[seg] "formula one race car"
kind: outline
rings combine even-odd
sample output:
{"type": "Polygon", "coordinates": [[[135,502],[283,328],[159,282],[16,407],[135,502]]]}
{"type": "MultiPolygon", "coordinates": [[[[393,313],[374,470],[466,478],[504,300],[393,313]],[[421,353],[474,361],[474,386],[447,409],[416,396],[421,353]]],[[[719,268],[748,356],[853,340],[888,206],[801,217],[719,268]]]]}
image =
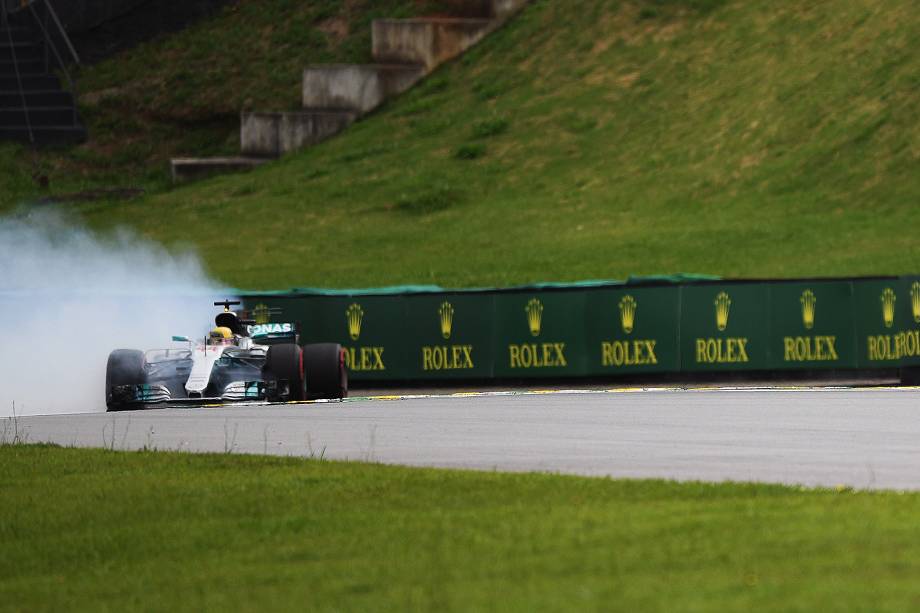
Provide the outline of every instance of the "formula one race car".
{"type": "Polygon", "coordinates": [[[260,324],[240,318],[230,307],[241,303],[226,301],[214,303],[225,308],[215,319],[216,326],[203,341],[193,341],[183,336],[173,336],[173,341],[187,343],[185,348],[142,351],[124,348],[112,351],[108,358],[105,387],[107,411],[149,408],[153,405],[174,404],[198,404],[239,401],[262,401],[277,402],[347,397],[347,375],[342,347],[334,343],[299,345],[298,326],[292,323],[274,323],[260,324]]]}

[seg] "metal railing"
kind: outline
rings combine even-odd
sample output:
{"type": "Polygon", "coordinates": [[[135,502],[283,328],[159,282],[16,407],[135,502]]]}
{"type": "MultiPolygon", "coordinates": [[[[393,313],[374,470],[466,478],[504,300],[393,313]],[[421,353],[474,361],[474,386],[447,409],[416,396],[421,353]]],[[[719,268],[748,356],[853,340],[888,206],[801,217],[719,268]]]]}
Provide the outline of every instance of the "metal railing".
{"type": "MultiPolygon", "coordinates": [[[[11,27],[14,19],[22,19],[22,15],[29,16],[42,35],[45,71],[51,72],[51,59],[53,58],[57,68],[65,79],[73,98],[73,106],[72,125],[77,125],[77,94],[76,83],[55,39],[61,42],[73,65],[80,67],[79,56],[49,0],[0,0],[0,25],[5,28],[11,27]]],[[[34,142],[28,108],[22,81],[17,64],[11,31],[8,31],[13,62],[21,94],[30,140],[34,142]]]]}
{"type": "MultiPolygon", "coordinates": [[[[22,79],[16,55],[16,50],[11,30],[7,29],[7,36],[10,46],[10,52],[16,80],[18,85],[24,116],[26,126],[30,144],[35,145],[34,132],[31,125],[31,119],[22,79]]],[[[5,28],[8,24],[8,21],[5,9],[3,15],[3,24],[5,28]]]]}

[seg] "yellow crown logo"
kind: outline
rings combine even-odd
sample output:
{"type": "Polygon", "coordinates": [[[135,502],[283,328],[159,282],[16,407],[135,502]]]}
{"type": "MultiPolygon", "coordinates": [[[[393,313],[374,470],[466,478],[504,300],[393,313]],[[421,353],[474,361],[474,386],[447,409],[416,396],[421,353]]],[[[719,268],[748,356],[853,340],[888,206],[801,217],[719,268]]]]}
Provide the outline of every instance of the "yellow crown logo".
{"type": "Polygon", "coordinates": [[[718,330],[723,331],[727,328],[729,317],[731,302],[731,300],[728,294],[724,292],[720,292],[716,297],[714,302],[716,314],[716,321],[718,330]]]}
{"type": "Polygon", "coordinates": [[[359,304],[354,303],[347,308],[346,313],[346,317],[350,338],[356,342],[360,336],[364,312],[362,308],[359,304]]]}
{"type": "Polygon", "coordinates": [[[442,335],[444,339],[449,339],[451,335],[454,310],[453,306],[449,302],[445,302],[440,305],[438,312],[440,319],[440,326],[442,335]]]}
{"type": "Polygon", "coordinates": [[[920,282],[914,282],[911,288],[912,311],[915,322],[920,323],[920,282]]]}
{"type": "Polygon", "coordinates": [[[810,289],[806,289],[802,294],[800,298],[800,302],[802,306],[802,315],[804,327],[809,331],[813,328],[815,319],[816,297],[810,289]]]}
{"type": "Polygon", "coordinates": [[[271,315],[270,310],[268,306],[260,302],[253,310],[253,318],[256,324],[262,325],[270,322],[271,315]]]}
{"type": "Polygon", "coordinates": [[[624,333],[629,334],[633,331],[637,306],[636,300],[631,295],[625,295],[619,303],[619,307],[621,323],[624,333]]]}
{"type": "Polygon", "coordinates": [[[544,307],[538,299],[534,298],[527,303],[525,310],[531,335],[535,337],[540,335],[542,323],[542,316],[544,307]]]}
{"type": "Polygon", "coordinates": [[[895,292],[890,288],[886,288],[883,292],[880,298],[882,305],[882,312],[884,324],[886,328],[891,328],[894,322],[896,296],[895,292]]]}

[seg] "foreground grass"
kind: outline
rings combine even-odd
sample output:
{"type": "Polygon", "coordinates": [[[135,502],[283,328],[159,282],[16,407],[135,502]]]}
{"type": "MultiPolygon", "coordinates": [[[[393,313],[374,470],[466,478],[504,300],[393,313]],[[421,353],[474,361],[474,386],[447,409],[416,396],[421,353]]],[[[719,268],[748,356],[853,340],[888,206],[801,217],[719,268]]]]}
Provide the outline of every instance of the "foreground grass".
{"type": "Polygon", "coordinates": [[[910,610],[920,604],[920,586],[914,581],[920,568],[920,497],[915,494],[815,491],[764,485],[719,485],[589,479],[547,475],[455,472],[277,458],[163,453],[127,453],[34,446],[0,446],[0,610],[92,609],[221,610],[281,609],[300,610],[753,610],[910,610]]]}

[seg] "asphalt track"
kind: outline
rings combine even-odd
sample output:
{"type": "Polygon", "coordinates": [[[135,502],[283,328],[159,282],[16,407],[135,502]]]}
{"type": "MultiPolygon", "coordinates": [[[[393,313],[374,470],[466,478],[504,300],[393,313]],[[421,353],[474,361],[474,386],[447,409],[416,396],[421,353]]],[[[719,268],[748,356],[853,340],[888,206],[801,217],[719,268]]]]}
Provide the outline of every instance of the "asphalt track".
{"type": "MultiPolygon", "coordinates": [[[[294,455],[424,466],[510,471],[542,471],[581,475],[716,481],[752,481],[834,487],[920,489],[920,389],[880,389],[778,390],[774,389],[565,391],[351,399],[346,402],[141,411],[136,412],[23,417],[15,423],[21,439],[74,446],[294,455]]],[[[9,440],[12,421],[7,419],[0,434],[9,440]]]]}

